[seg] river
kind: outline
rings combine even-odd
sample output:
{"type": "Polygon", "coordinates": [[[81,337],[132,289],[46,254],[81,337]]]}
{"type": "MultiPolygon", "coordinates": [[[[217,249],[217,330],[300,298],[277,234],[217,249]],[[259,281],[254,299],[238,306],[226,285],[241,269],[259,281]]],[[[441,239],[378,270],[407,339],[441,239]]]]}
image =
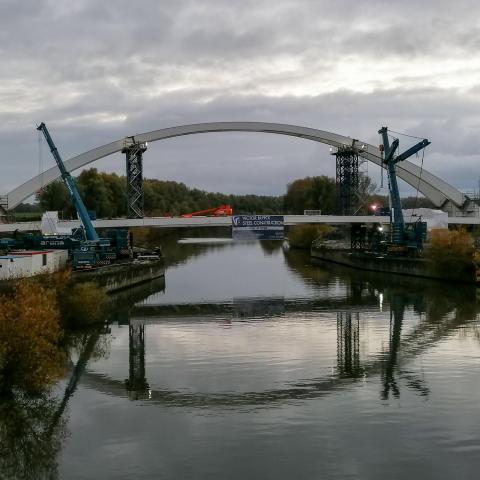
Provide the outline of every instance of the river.
{"type": "Polygon", "coordinates": [[[6,441],[23,447],[10,449],[18,457],[18,474],[28,471],[32,478],[93,479],[406,479],[477,479],[480,466],[480,330],[476,289],[403,277],[385,276],[322,265],[312,265],[307,253],[283,250],[280,243],[195,240],[175,244],[165,278],[123,293],[113,304],[107,325],[75,333],[70,352],[70,368],[52,392],[45,405],[20,404],[19,411],[32,424],[31,430],[13,429],[6,441]],[[43,432],[42,449],[35,445],[31,431],[43,432]]]}

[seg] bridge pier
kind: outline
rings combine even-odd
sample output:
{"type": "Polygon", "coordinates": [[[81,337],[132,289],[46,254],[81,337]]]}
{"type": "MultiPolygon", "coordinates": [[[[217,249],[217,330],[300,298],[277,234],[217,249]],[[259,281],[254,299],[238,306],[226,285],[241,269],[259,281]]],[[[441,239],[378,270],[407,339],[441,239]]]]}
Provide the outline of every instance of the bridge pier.
{"type": "Polygon", "coordinates": [[[338,213],[344,215],[354,215],[357,209],[360,179],[359,172],[359,153],[357,147],[353,146],[348,146],[338,147],[336,152],[332,153],[336,158],[336,179],[338,202],[338,213]]]}
{"type": "Polygon", "coordinates": [[[126,155],[126,167],[127,189],[127,218],[143,218],[144,214],[143,170],[143,154],[147,149],[147,142],[143,143],[137,142],[133,136],[124,138],[124,145],[121,151],[126,155]]]}

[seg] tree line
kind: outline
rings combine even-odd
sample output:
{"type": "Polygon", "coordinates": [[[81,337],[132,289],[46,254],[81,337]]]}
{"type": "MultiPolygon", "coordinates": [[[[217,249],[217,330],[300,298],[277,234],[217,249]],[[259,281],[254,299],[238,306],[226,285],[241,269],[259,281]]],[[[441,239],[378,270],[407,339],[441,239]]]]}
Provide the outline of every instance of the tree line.
{"type": "MultiPolygon", "coordinates": [[[[146,215],[151,216],[179,215],[207,209],[229,204],[237,214],[250,213],[275,214],[283,212],[283,196],[236,195],[208,192],[194,188],[190,188],[180,182],[151,179],[144,179],[143,183],[144,193],[144,210],[146,215]]],[[[127,192],[126,178],[113,173],[98,172],[96,168],[82,171],[76,179],[77,188],[88,210],[94,210],[98,218],[114,218],[126,216],[127,192]]],[[[64,218],[73,218],[76,214],[68,193],[62,182],[58,180],[48,185],[36,194],[40,209],[44,211],[49,210],[59,211],[64,218]]]]}
{"type": "MultiPolygon", "coordinates": [[[[303,214],[305,210],[321,210],[322,214],[331,214],[338,213],[338,200],[335,179],[325,176],[314,176],[295,180],[287,185],[286,194],[279,196],[241,195],[208,192],[194,188],[190,188],[181,182],[144,179],[144,213],[149,216],[174,216],[229,204],[232,208],[235,214],[303,214]]],[[[79,192],[87,208],[95,211],[98,218],[115,218],[125,216],[127,200],[126,178],[113,173],[98,172],[94,167],[81,172],[76,181],[79,192]]],[[[43,211],[50,210],[59,211],[63,218],[72,218],[77,216],[63,182],[56,180],[37,193],[38,207],[43,211]]],[[[375,194],[376,187],[369,177],[361,176],[358,200],[358,213],[367,214],[370,203],[374,202],[382,206],[388,206],[388,197],[375,194]]],[[[433,206],[426,198],[409,197],[403,200],[405,204],[419,206],[433,206]]]]}

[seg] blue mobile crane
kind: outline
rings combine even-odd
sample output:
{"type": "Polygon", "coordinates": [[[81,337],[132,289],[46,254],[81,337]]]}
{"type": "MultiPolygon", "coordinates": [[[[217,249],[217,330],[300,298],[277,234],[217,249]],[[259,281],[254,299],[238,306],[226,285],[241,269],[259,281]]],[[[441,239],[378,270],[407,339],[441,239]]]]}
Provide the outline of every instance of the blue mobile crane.
{"type": "Polygon", "coordinates": [[[57,165],[61,173],[61,177],[69,193],[72,202],[78,214],[82,227],[82,238],[78,239],[79,243],[75,242],[71,252],[72,265],[74,269],[90,269],[108,263],[116,257],[115,253],[110,250],[110,239],[99,237],[93,225],[87,210],[81,198],[73,178],[66,169],[62,159],[54,143],[44,122],[42,122],[36,129],[42,132],[48,144],[57,165]]]}
{"type": "Polygon", "coordinates": [[[388,251],[395,253],[406,253],[412,256],[416,256],[421,253],[426,236],[426,223],[420,221],[407,225],[404,220],[402,209],[395,168],[397,163],[405,160],[426,147],[431,143],[425,138],[404,152],[396,156],[393,156],[399,145],[399,140],[395,138],[390,146],[387,127],[382,127],[378,132],[382,137],[383,144],[379,147],[384,154],[382,161],[388,173],[389,183],[389,190],[391,202],[391,243],[388,247],[388,251]]]}

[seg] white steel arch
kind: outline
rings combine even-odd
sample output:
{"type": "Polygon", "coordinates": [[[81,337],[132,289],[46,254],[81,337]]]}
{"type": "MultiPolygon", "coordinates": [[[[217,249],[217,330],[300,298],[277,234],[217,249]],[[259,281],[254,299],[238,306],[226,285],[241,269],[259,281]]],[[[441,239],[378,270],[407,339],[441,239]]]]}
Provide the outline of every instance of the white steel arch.
{"type": "MultiPolygon", "coordinates": [[[[381,155],[378,147],[342,135],[311,128],[284,124],[260,122],[212,122],[171,127],[135,135],[135,140],[141,142],[152,142],[180,136],[212,132],[261,132],[292,136],[306,139],[337,147],[354,145],[359,147],[359,155],[381,166],[381,155]]],[[[448,200],[458,207],[462,206],[466,200],[464,195],[455,188],[429,172],[425,170],[421,172],[419,167],[407,160],[397,164],[397,174],[403,180],[419,191],[433,202],[438,208],[448,200]]],[[[11,209],[60,176],[59,169],[55,166],[19,186],[8,193],[8,208],[11,209]]],[[[73,171],[95,161],[107,156],[122,151],[124,138],[96,148],[71,158],[64,162],[67,170],[73,171]]]]}

